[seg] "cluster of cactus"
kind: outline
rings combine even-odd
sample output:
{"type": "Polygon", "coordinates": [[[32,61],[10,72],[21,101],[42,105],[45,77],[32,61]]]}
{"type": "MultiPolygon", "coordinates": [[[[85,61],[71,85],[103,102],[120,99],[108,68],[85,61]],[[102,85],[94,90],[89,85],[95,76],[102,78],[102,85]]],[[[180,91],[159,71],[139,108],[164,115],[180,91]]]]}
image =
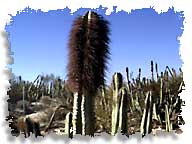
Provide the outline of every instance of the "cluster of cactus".
{"type": "MultiPolygon", "coordinates": [[[[105,128],[104,129],[114,135],[120,130],[124,134],[129,134],[128,130],[131,124],[129,121],[132,118],[127,116],[131,113],[141,119],[137,119],[139,126],[141,134],[144,136],[152,131],[153,125],[154,120],[158,122],[163,130],[168,131],[175,130],[183,123],[182,118],[180,115],[182,105],[185,103],[180,99],[179,94],[182,90],[183,84],[183,75],[181,69],[178,75],[173,68],[172,70],[168,67],[166,67],[165,72],[161,72],[159,76],[157,69],[157,63],[156,65],[156,78],[152,67],[151,69],[151,79],[145,78],[141,79],[141,69],[139,69],[139,74],[137,78],[130,80],[129,68],[126,68],[127,82],[124,82],[121,73],[115,73],[113,76],[112,87],[106,87],[102,86],[99,92],[96,97],[96,101],[97,101],[95,106],[100,108],[100,111],[96,113],[96,117],[102,117],[102,122],[105,128]],[[111,125],[111,129],[107,125],[108,121],[111,125]],[[109,92],[111,88],[112,93],[109,92]],[[104,116],[100,115],[104,114],[104,116]]],[[[79,106],[73,108],[73,112],[66,118],[66,126],[69,130],[65,129],[70,138],[76,133],[80,133],[83,134],[83,127],[81,110],[82,110],[83,95],[78,95],[78,93],[74,93],[74,103],[76,98],[77,98],[76,102],[80,105],[75,104],[72,106],[79,106]],[[77,109],[81,109],[79,113],[75,113],[77,109]],[[73,121],[78,119],[81,121],[73,121]],[[72,118],[70,117],[72,113],[72,118]]],[[[21,94],[24,89],[29,89],[31,85],[35,85],[31,89],[40,85],[39,83],[44,83],[42,78],[39,75],[38,79],[43,81],[38,83],[37,80],[31,83],[23,81],[20,76],[17,81],[15,81],[13,86],[17,86],[21,94]]],[[[25,90],[23,93],[23,97],[27,96],[27,91],[25,90]]],[[[63,92],[66,87],[66,84],[62,87],[61,92],[63,92]]],[[[58,86],[59,89],[61,83],[57,82],[58,86]]],[[[64,84],[65,80],[60,80],[64,84]]],[[[56,94],[54,90],[52,94],[56,94]]],[[[47,94],[49,95],[49,89],[47,94]]],[[[37,91],[40,93],[43,91],[37,91]]],[[[55,97],[54,95],[51,97],[55,97]]],[[[57,79],[54,80],[57,81],[57,79]]]]}
{"type": "Polygon", "coordinates": [[[157,62],[155,65],[156,75],[156,81],[154,75],[153,61],[151,61],[151,79],[149,79],[143,78],[142,82],[141,80],[141,69],[139,69],[139,75],[134,81],[133,79],[132,85],[129,81],[128,72],[128,68],[126,68],[128,84],[127,85],[128,93],[130,97],[131,101],[130,104],[132,108],[131,107],[131,112],[134,112],[134,110],[138,110],[141,114],[142,120],[141,118],[140,131],[143,137],[147,134],[151,133],[153,126],[153,120],[158,121],[159,124],[162,130],[170,131],[179,128],[179,124],[183,123],[182,117],[180,116],[181,110],[182,105],[183,107],[183,102],[180,98],[179,93],[183,90],[182,87],[184,85],[183,80],[182,72],[180,68],[180,73],[181,74],[177,75],[175,70],[174,69],[170,70],[171,69],[167,66],[163,74],[163,71],[159,77],[157,62]],[[137,91],[133,94],[133,91],[137,91]],[[139,99],[140,101],[137,100],[139,99]]]}
{"type": "MultiPolygon", "coordinates": [[[[137,110],[137,115],[141,116],[140,127],[140,131],[143,136],[152,132],[153,125],[154,125],[153,121],[157,121],[162,130],[169,131],[175,130],[180,127],[178,125],[185,123],[180,115],[181,113],[181,108],[184,103],[180,98],[179,93],[183,90],[181,86],[184,86],[182,72],[180,68],[180,72],[179,76],[173,68],[172,70],[167,66],[164,73],[162,71],[159,77],[157,62],[155,65],[156,75],[155,79],[153,61],[151,61],[151,80],[144,77],[141,81],[141,69],[139,69],[139,74],[137,78],[130,81],[129,74],[129,70],[130,69],[126,68],[127,78],[127,83],[123,84],[122,75],[119,73],[115,73],[113,76],[113,92],[112,115],[112,121],[111,134],[113,135],[117,132],[119,127],[121,123],[122,117],[121,112],[124,111],[130,110],[130,113],[135,113],[137,110]],[[127,102],[126,107],[122,108],[121,107],[123,103],[120,99],[122,98],[121,94],[122,88],[126,94],[126,96],[128,100],[124,100],[127,102]]],[[[129,122],[126,119],[122,121],[129,122]]],[[[126,116],[127,112],[123,112],[126,116]]]]}
{"type": "Polygon", "coordinates": [[[65,88],[65,80],[62,80],[62,79],[58,77],[54,78],[55,77],[51,78],[47,77],[49,76],[41,76],[39,75],[31,85],[28,90],[28,98],[33,98],[31,99],[37,100],[42,96],[59,97],[64,96],[65,88]]]}
{"type": "Polygon", "coordinates": [[[10,81],[12,90],[8,92],[11,95],[22,96],[26,100],[32,101],[36,101],[40,99],[41,96],[59,97],[61,97],[65,95],[65,80],[60,79],[59,77],[57,78],[55,77],[51,78],[48,76],[38,75],[34,81],[32,82],[25,81],[21,79],[21,76],[19,76],[17,82],[16,80],[12,80],[10,81]],[[15,92],[17,93],[13,93],[13,91],[15,92]]]}

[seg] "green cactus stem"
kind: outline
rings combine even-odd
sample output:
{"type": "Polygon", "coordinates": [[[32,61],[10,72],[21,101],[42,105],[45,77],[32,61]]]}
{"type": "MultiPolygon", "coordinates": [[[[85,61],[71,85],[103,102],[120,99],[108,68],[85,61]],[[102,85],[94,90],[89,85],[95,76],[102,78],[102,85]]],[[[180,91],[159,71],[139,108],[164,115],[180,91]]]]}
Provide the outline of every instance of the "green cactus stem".
{"type": "Polygon", "coordinates": [[[146,134],[147,134],[151,133],[152,129],[152,111],[153,113],[152,109],[153,111],[152,98],[152,92],[150,91],[148,91],[146,95],[145,104],[145,106],[143,114],[140,128],[140,132],[141,132],[143,138],[146,134]]]}
{"type": "Polygon", "coordinates": [[[120,132],[127,135],[128,133],[127,131],[128,125],[127,121],[128,123],[128,98],[127,89],[124,87],[122,87],[120,93],[121,93],[120,97],[121,95],[120,101],[118,102],[120,102],[119,117],[119,129],[122,131],[120,132]]]}
{"type": "Polygon", "coordinates": [[[93,133],[95,129],[95,109],[94,111],[95,105],[94,106],[95,102],[94,95],[92,96],[85,93],[85,95],[82,95],[81,111],[82,117],[82,134],[85,135],[89,135],[94,136],[94,133],[93,133]],[[88,124],[90,125],[87,125],[88,124]]]}
{"type": "Polygon", "coordinates": [[[65,123],[65,132],[68,136],[70,138],[74,137],[73,136],[73,132],[72,119],[72,114],[70,111],[68,114],[67,112],[65,123]]]}
{"type": "Polygon", "coordinates": [[[158,66],[156,62],[155,67],[157,79],[158,81],[159,79],[158,66]]]}
{"type": "Polygon", "coordinates": [[[158,117],[156,111],[156,105],[157,104],[153,103],[153,115],[152,119],[154,119],[158,120],[158,117]]]}
{"type": "Polygon", "coordinates": [[[23,94],[23,114],[24,116],[26,112],[25,111],[25,81],[22,88],[23,94]]]}
{"type": "Polygon", "coordinates": [[[163,98],[163,78],[161,76],[160,81],[160,106],[162,104],[163,98]]]}
{"type": "MultiPolygon", "coordinates": [[[[138,96],[138,92],[136,92],[135,94],[134,107],[135,111],[136,109],[142,116],[142,111],[140,106],[138,96]]],[[[139,94],[141,94],[140,91],[139,94]]]]}
{"type": "Polygon", "coordinates": [[[166,131],[169,132],[172,130],[172,127],[169,115],[169,111],[167,103],[165,106],[165,113],[166,127],[166,131]]]}
{"type": "Polygon", "coordinates": [[[126,68],[126,73],[127,81],[127,85],[128,95],[129,95],[131,100],[131,104],[130,108],[131,112],[135,111],[135,106],[134,102],[133,95],[131,88],[129,77],[129,70],[127,66],[126,68]]]}
{"type": "Polygon", "coordinates": [[[153,63],[153,61],[151,61],[151,69],[152,81],[154,81],[154,71],[153,66],[154,68],[153,63]]]}
{"type": "Polygon", "coordinates": [[[113,76],[113,97],[112,112],[112,127],[111,134],[114,135],[117,133],[118,126],[119,116],[119,99],[120,101],[119,93],[120,89],[122,86],[122,77],[121,73],[115,73],[113,76]]]}

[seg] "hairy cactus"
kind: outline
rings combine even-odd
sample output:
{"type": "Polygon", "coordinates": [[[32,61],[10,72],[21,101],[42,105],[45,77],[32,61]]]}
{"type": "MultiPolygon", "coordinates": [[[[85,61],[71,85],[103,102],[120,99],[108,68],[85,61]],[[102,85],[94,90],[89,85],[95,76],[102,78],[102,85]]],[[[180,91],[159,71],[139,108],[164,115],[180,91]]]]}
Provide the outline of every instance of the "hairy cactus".
{"type": "Polygon", "coordinates": [[[107,60],[109,57],[109,32],[108,23],[103,17],[92,11],[88,11],[85,15],[77,18],[74,22],[71,32],[69,44],[69,52],[68,75],[68,82],[71,89],[74,93],[78,93],[77,96],[81,95],[83,101],[79,103],[78,102],[77,98],[74,98],[74,105],[76,104],[79,106],[74,106],[74,108],[78,108],[78,113],[80,113],[80,104],[82,112],[81,111],[84,127],[84,131],[83,129],[85,135],[94,135],[94,127],[95,123],[94,112],[94,97],[100,85],[103,85],[105,81],[104,77],[105,75],[105,70],[107,69],[106,64],[107,60]]]}

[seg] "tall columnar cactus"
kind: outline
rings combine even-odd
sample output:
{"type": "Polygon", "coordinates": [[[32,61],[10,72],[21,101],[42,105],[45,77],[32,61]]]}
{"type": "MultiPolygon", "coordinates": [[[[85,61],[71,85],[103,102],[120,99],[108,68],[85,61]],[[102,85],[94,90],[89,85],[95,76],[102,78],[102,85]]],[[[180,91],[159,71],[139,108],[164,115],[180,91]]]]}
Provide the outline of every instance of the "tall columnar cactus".
{"type": "Polygon", "coordinates": [[[166,94],[167,93],[169,88],[169,83],[168,85],[169,77],[168,72],[169,71],[165,70],[164,75],[164,80],[163,78],[165,89],[166,94]]]}
{"type": "Polygon", "coordinates": [[[137,110],[142,116],[142,111],[139,103],[139,99],[138,94],[141,96],[142,93],[140,92],[136,92],[135,95],[134,106],[135,110],[137,110]]]}
{"type": "Polygon", "coordinates": [[[73,136],[73,131],[72,127],[73,129],[72,124],[72,113],[70,112],[68,113],[67,113],[65,121],[65,133],[69,136],[67,137],[72,138],[73,136]]]}
{"type": "Polygon", "coordinates": [[[174,76],[170,68],[168,67],[170,66],[166,66],[166,68],[169,72],[172,78],[173,76],[174,78],[174,76]]]}
{"type": "Polygon", "coordinates": [[[151,61],[151,69],[152,81],[154,81],[154,70],[153,67],[154,69],[153,62],[153,61],[151,61]]]}
{"type": "Polygon", "coordinates": [[[76,115],[82,115],[84,127],[84,135],[94,135],[95,120],[94,115],[94,97],[97,90],[100,85],[104,85],[105,81],[104,77],[106,68],[106,63],[109,57],[109,33],[108,22],[101,16],[94,12],[90,11],[83,16],[78,17],[74,22],[71,32],[69,44],[69,52],[68,75],[68,80],[71,90],[75,93],[74,98],[73,123],[77,123],[74,121],[81,121],[81,119],[78,120],[76,115]]]}
{"type": "Polygon", "coordinates": [[[40,75],[38,75],[36,79],[32,82],[28,89],[27,93],[29,94],[27,96],[30,102],[31,101],[33,100],[33,94],[30,93],[32,93],[32,89],[36,81],[39,79],[40,75]]]}
{"type": "Polygon", "coordinates": [[[152,119],[158,120],[158,118],[156,110],[156,103],[153,103],[153,112],[152,119]]]}
{"type": "Polygon", "coordinates": [[[166,131],[169,132],[172,130],[172,125],[170,120],[169,111],[168,104],[166,104],[165,107],[165,117],[166,127],[166,131]]]}
{"type": "Polygon", "coordinates": [[[157,79],[158,81],[159,79],[158,66],[156,62],[155,67],[157,79]]]}
{"type": "Polygon", "coordinates": [[[60,97],[61,96],[61,92],[62,86],[61,80],[62,79],[58,78],[54,81],[54,96],[60,97]]]}
{"type": "Polygon", "coordinates": [[[119,114],[120,98],[120,90],[122,86],[123,81],[121,73],[115,73],[113,76],[113,82],[112,80],[113,90],[113,94],[112,109],[112,125],[111,134],[114,135],[116,134],[119,126],[119,114]]]}
{"type": "Polygon", "coordinates": [[[141,77],[141,68],[139,68],[139,72],[138,79],[140,83],[141,77]]]}
{"type": "Polygon", "coordinates": [[[120,91],[120,99],[119,103],[120,102],[119,117],[119,129],[122,131],[120,132],[126,135],[128,134],[127,127],[128,129],[128,98],[127,89],[124,87],[122,87],[120,91]]]}
{"type": "Polygon", "coordinates": [[[108,109],[105,95],[105,87],[103,86],[102,85],[100,89],[102,98],[102,103],[104,106],[104,110],[107,111],[108,111],[108,109]]]}
{"type": "Polygon", "coordinates": [[[129,77],[129,70],[127,66],[126,68],[126,72],[127,82],[127,86],[128,94],[130,98],[131,102],[131,104],[130,108],[131,112],[135,111],[135,106],[133,96],[133,92],[132,91],[130,82],[129,77]]]}
{"type": "Polygon", "coordinates": [[[23,83],[23,88],[22,86],[23,90],[22,88],[23,96],[23,114],[24,116],[26,112],[25,109],[25,80],[23,83]]]}
{"type": "Polygon", "coordinates": [[[135,98],[134,102],[135,106],[135,109],[140,112],[141,116],[142,114],[142,112],[141,107],[139,101],[140,103],[140,99],[141,99],[143,94],[142,89],[141,73],[141,68],[139,68],[139,73],[138,77],[136,81],[137,82],[136,85],[137,91],[135,93],[135,98]]]}
{"type": "Polygon", "coordinates": [[[49,92],[47,93],[49,93],[50,97],[53,97],[53,83],[51,81],[49,88],[49,92]]]}
{"type": "Polygon", "coordinates": [[[163,77],[161,75],[160,80],[160,106],[162,104],[163,98],[163,77]]]}
{"type": "Polygon", "coordinates": [[[141,124],[140,129],[142,136],[146,136],[144,135],[151,133],[152,129],[152,118],[153,106],[152,95],[151,91],[148,91],[146,95],[145,103],[145,107],[143,113],[141,124]]]}

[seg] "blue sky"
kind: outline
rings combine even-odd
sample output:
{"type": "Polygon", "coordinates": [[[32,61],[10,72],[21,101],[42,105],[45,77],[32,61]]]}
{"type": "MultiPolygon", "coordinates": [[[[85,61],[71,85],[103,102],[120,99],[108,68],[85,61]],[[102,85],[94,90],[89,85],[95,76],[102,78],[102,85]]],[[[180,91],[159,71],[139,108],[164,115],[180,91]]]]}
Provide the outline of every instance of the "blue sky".
{"type": "MultiPolygon", "coordinates": [[[[179,43],[177,40],[177,36],[182,35],[183,19],[180,13],[175,13],[174,9],[170,9],[167,13],[157,14],[153,8],[148,9],[134,10],[130,14],[122,11],[117,13],[113,12],[110,16],[105,16],[105,9],[100,9],[95,10],[99,14],[101,14],[104,18],[110,22],[111,36],[110,34],[111,44],[110,42],[111,59],[108,63],[107,81],[111,81],[111,77],[114,72],[121,72],[125,77],[125,69],[127,65],[135,78],[138,73],[138,69],[142,68],[142,76],[150,76],[150,61],[152,60],[158,63],[159,67],[159,71],[163,71],[167,65],[174,68],[178,71],[178,68],[182,66],[182,62],[179,55],[179,43]]],[[[89,9],[80,9],[72,15],[70,14],[70,10],[66,8],[65,10],[50,11],[46,13],[39,10],[37,12],[33,10],[29,10],[16,15],[17,16],[12,17],[12,24],[5,26],[10,35],[11,51],[13,52],[14,64],[9,66],[16,75],[21,75],[26,80],[34,80],[38,74],[48,74],[52,73],[66,79],[67,69],[66,67],[68,62],[67,57],[68,52],[67,47],[71,26],[75,18],[79,15],[83,15],[89,9]]]]}

